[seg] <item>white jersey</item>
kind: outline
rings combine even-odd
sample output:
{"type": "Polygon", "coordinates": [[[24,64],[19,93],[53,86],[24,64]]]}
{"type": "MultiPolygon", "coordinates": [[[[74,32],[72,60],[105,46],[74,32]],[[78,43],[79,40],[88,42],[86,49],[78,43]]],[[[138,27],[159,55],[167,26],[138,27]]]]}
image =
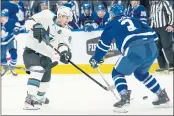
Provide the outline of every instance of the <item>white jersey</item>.
{"type": "MultiPolygon", "coordinates": [[[[47,30],[49,26],[49,37],[53,39],[50,40],[50,43],[56,48],[58,48],[59,43],[64,43],[68,45],[69,46],[70,41],[69,40],[71,37],[71,31],[69,29],[63,28],[54,23],[53,18],[55,16],[51,11],[47,10],[44,10],[39,13],[36,14],[31,17],[34,20],[30,20],[26,21],[26,22],[25,26],[27,30],[30,30],[26,39],[26,47],[27,47],[34,50],[35,51],[45,56],[52,58],[54,57],[56,52],[49,46],[45,44],[46,43],[42,41],[41,43],[37,42],[39,41],[33,37],[33,31],[31,30],[33,25],[37,23],[41,23],[45,29],[46,30],[47,30]]],[[[65,48],[62,49],[67,49],[67,47],[65,48]]],[[[61,52],[60,49],[59,51],[61,52]]]]}

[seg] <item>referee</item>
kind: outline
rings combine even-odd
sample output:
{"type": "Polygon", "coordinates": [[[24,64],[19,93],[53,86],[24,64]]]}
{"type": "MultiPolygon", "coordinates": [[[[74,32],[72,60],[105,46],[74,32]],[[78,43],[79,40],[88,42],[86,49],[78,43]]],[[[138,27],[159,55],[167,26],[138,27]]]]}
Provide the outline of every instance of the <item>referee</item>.
{"type": "Polygon", "coordinates": [[[169,65],[170,70],[174,70],[173,69],[174,65],[174,60],[172,48],[172,36],[174,20],[174,15],[173,11],[172,6],[169,1],[165,0],[152,0],[150,1],[151,7],[151,12],[150,10],[151,17],[150,15],[151,21],[151,26],[157,33],[159,38],[156,42],[158,48],[159,54],[158,58],[157,58],[160,69],[159,69],[155,71],[159,72],[166,70],[169,70],[168,67],[169,65]]]}

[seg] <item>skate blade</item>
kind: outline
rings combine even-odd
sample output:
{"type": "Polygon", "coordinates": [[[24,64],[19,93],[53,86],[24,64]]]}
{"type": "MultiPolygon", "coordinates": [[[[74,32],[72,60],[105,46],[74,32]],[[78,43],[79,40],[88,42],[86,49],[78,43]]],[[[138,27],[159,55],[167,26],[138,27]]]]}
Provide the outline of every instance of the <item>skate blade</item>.
{"type": "Polygon", "coordinates": [[[125,109],[130,106],[129,105],[128,103],[127,105],[125,105],[122,107],[114,107],[113,112],[120,113],[128,113],[128,110],[125,109]]]}
{"type": "Polygon", "coordinates": [[[153,106],[156,108],[172,108],[173,106],[169,101],[168,103],[157,105],[153,106]]]}
{"type": "Polygon", "coordinates": [[[23,110],[39,110],[41,108],[31,108],[25,107],[27,108],[23,108],[23,110]]]}

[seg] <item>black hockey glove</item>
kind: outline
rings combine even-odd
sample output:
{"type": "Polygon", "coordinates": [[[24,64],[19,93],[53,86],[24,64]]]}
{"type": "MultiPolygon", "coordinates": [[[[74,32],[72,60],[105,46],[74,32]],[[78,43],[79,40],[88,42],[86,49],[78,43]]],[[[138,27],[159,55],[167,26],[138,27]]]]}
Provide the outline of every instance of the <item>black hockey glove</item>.
{"type": "Polygon", "coordinates": [[[72,57],[72,55],[70,51],[64,51],[60,53],[60,61],[63,63],[68,64],[72,57]]]}
{"type": "Polygon", "coordinates": [[[45,34],[47,33],[42,25],[43,24],[37,23],[34,25],[33,26],[33,37],[39,41],[40,44],[45,34]]]}

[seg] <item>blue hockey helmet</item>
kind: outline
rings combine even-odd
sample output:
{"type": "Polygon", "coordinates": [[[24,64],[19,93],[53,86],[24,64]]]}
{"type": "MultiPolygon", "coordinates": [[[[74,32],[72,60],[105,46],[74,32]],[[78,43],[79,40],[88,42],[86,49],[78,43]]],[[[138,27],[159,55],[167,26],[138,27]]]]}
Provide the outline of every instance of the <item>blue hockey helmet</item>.
{"type": "Polygon", "coordinates": [[[83,5],[83,10],[85,11],[86,10],[90,10],[91,9],[91,5],[87,3],[86,3],[84,4],[83,5]]]}
{"type": "Polygon", "coordinates": [[[109,12],[110,15],[113,16],[119,16],[124,15],[124,10],[125,10],[123,5],[121,4],[116,4],[112,6],[109,12]]]}
{"type": "Polygon", "coordinates": [[[42,0],[41,3],[41,4],[48,5],[48,0],[42,0]]]}
{"type": "Polygon", "coordinates": [[[97,11],[102,10],[106,11],[105,10],[105,6],[103,4],[99,4],[97,7],[97,11]]]}
{"type": "Polygon", "coordinates": [[[1,16],[2,17],[8,17],[9,16],[9,12],[8,9],[4,9],[3,11],[2,9],[1,16]]]}

